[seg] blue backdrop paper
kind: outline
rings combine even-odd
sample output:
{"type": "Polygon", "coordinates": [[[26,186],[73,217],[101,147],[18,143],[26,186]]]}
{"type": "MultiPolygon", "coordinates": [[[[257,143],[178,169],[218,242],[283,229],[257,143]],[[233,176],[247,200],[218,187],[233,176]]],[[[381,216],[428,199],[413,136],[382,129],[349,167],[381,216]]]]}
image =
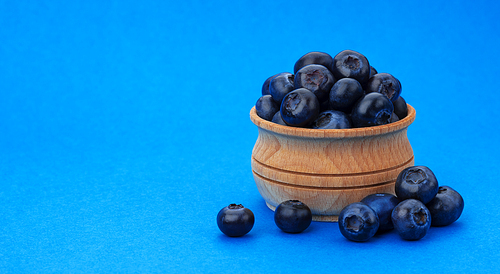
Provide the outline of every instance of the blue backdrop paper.
{"type": "Polygon", "coordinates": [[[488,273],[500,268],[498,157],[499,97],[498,93],[500,33],[498,1],[426,1],[422,2],[320,1],[142,1],[0,1],[0,272],[5,273],[254,273],[380,271],[387,273],[437,271],[441,273],[488,273]],[[279,72],[291,71],[297,58],[310,51],[323,51],[333,55],[347,48],[363,53],[379,72],[390,72],[402,82],[404,99],[416,108],[417,116],[408,133],[417,164],[431,167],[442,185],[450,185],[463,195],[466,207],[459,221],[445,228],[432,228],[420,242],[402,241],[395,232],[377,236],[365,243],[351,243],[341,236],[336,223],[314,223],[302,235],[283,234],[274,224],[272,212],[265,205],[253,181],[249,158],[258,133],[248,116],[259,95],[264,79],[279,72]],[[241,238],[227,238],[216,228],[216,212],[230,203],[241,203],[252,210],[257,218],[253,231],[241,238]]]}

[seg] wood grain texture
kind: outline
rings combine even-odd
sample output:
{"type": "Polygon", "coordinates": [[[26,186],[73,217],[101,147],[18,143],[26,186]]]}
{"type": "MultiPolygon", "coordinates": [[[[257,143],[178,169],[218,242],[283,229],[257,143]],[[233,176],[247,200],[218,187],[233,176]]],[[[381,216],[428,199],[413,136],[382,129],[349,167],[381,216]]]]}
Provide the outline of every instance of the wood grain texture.
{"type": "Polygon", "coordinates": [[[335,220],[341,209],[352,202],[357,202],[369,194],[378,193],[394,193],[394,183],[400,171],[414,164],[413,151],[407,137],[407,128],[415,119],[415,109],[408,104],[408,116],[397,122],[376,127],[332,130],[325,130],[298,128],[283,126],[264,120],[257,116],[253,107],[249,117],[258,128],[259,134],[252,153],[251,165],[257,188],[271,210],[284,200],[297,199],[307,204],[312,210],[315,220],[331,221],[335,220]]]}

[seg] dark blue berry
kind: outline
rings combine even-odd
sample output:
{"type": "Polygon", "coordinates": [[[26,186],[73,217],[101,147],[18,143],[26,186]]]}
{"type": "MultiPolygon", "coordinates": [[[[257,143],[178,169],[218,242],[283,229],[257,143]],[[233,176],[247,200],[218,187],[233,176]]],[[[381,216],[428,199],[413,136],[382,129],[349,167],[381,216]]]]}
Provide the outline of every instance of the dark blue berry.
{"type": "Polygon", "coordinates": [[[294,90],[294,75],[290,73],[285,72],[281,73],[280,73],[273,78],[271,80],[269,86],[269,91],[272,96],[277,103],[280,104],[285,95],[294,90]]]}
{"type": "Polygon", "coordinates": [[[297,200],[289,200],[281,203],[276,209],[274,215],[274,220],[277,226],[283,231],[289,233],[299,233],[303,231],[309,227],[312,221],[312,214],[310,208],[305,204],[297,200]]]}
{"type": "Polygon", "coordinates": [[[271,95],[265,95],[260,97],[257,101],[255,106],[257,115],[262,118],[266,120],[271,121],[276,112],[279,112],[279,106],[274,100],[271,95]]]}
{"type": "Polygon", "coordinates": [[[367,205],[363,203],[358,202],[350,204],[344,208],[342,210],[339,215],[338,222],[340,231],[344,237],[352,241],[356,241],[361,242],[368,240],[375,235],[379,227],[379,220],[376,212],[371,208],[367,205]]]}
{"type": "Polygon", "coordinates": [[[432,226],[446,226],[456,221],[461,215],[464,208],[464,201],[461,195],[455,190],[448,186],[442,186],[438,188],[438,192],[434,198],[428,203],[426,205],[430,212],[432,217],[432,226]]]}
{"type": "Polygon", "coordinates": [[[217,216],[217,224],[220,230],[226,235],[232,237],[237,237],[242,236],[248,233],[253,227],[255,221],[253,212],[247,208],[240,204],[230,204],[230,205],[220,210],[217,216]]]}
{"type": "Polygon", "coordinates": [[[324,66],[315,64],[311,64],[303,67],[295,73],[294,81],[294,85],[295,89],[301,88],[305,88],[309,90],[315,94],[320,102],[328,101],[329,94],[331,89],[335,82],[334,78],[330,71],[324,66]]]}
{"type": "Polygon", "coordinates": [[[316,120],[312,124],[312,128],[317,129],[344,129],[351,128],[351,124],[350,119],[344,112],[332,110],[326,110],[328,111],[321,112],[316,120]]]}
{"type": "Polygon", "coordinates": [[[329,100],[330,108],[334,110],[339,110],[348,113],[350,113],[354,104],[365,94],[361,85],[357,80],[350,78],[342,78],[335,83],[332,87],[329,94],[329,100]]]}
{"type": "Polygon", "coordinates": [[[290,126],[301,127],[307,127],[318,117],[320,108],[320,104],[316,96],[310,91],[304,88],[300,88],[293,91],[287,94],[283,100],[280,108],[281,116],[285,123],[290,126]]]}
{"type": "Polygon", "coordinates": [[[281,117],[281,113],[279,110],[273,117],[271,121],[274,123],[287,126],[287,125],[283,120],[281,117]]]}
{"type": "Polygon", "coordinates": [[[437,179],[432,171],[428,167],[424,166],[412,166],[405,169],[401,171],[396,180],[395,187],[395,192],[397,196],[400,200],[411,199],[415,199],[420,201],[425,204],[431,201],[436,195],[438,191],[438,183],[437,179]]]}
{"type": "Polygon", "coordinates": [[[398,119],[402,119],[406,117],[408,113],[407,103],[406,102],[403,98],[404,97],[399,96],[394,102],[393,100],[394,110],[395,114],[400,118],[398,119]]]}
{"type": "Polygon", "coordinates": [[[376,69],[372,66],[370,66],[370,74],[369,78],[370,78],[374,75],[378,73],[376,69]]]}
{"type": "Polygon", "coordinates": [[[390,74],[386,73],[379,73],[372,76],[369,80],[366,85],[366,93],[376,92],[381,93],[388,97],[391,101],[395,101],[400,95],[402,90],[400,81],[390,74]]]}
{"type": "Polygon", "coordinates": [[[426,206],[421,202],[417,200],[413,199],[407,199],[398,204],[394,209],[391,215],[395,230],[396,230],[402,239],[409,240],[418,240],[424,237],[427,233],[430,227],[432,218],[430,213],[426,206]]]}
{"type": "Polygon", "coordinates": [[[294,74],[303,67],[307,65],[314,64],[322,65],[323,66],[329,69],[330,69],[333,63],[333,59],[329,54],[322,52],[309,52],[297,60],[294,66],[294,74]]]}
{"type": "Polygon", "coordinates": [[[391,115],[390,123],[396,122],[400,120],[398,116],[393,112],[391,115]]]}
{"type": "Polygon", "coordinates": [[[333,65],[331,70],[334,76],[337,80],[343,78],[351,78],[355,79],[362,84],[368,81],[370,76],[370,66],[368,61],[365,56],[355,51],[349,50],[344,50],[336,55],[333,59],[333,65]]]}
{"type": "Polygon", "coordinates": [[[391,116],[394,108],[392,103],[386,96],[379,93],[370,93],[363,96],[355,105],[352,110],[351,115],[351,119],[354,127],[367,127],[381,125],[390,123],[391,116]]]}
{"type": "Polygon", "coordinates": [[[270,82],[272,79],[273,78],[279,74],[275,74],[275,75],[268,77],[265,81],[262,86],[262,95],[270,95],[269,87],[270,83],[270,82]]]}
{"type": "Polygon", "coordinates": [[[361,202],[366,204],[376,212],[380,222],[378,232],[382,232],[392,230],[394,227],[392,221],[391,216],[393,209],[400,203],[399,199],[395,196],[391,194],[383,193],[379,193],[375,194],[368,195],[368,196],[361,200],[361,202]]]}

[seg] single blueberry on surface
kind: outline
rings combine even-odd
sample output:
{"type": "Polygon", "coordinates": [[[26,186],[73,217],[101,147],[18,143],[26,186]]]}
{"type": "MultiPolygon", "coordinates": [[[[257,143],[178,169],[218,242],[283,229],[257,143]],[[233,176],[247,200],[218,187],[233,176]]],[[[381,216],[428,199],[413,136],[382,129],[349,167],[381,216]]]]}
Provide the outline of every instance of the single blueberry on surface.
{"type": "Polygon", "coordinates": [[[329,69],[332,65],[333,63],[333,59],[329,54],[322,52],[309,52],[301,57],[297,60],[294,66],[294,74],[303,67],[307,65],[314,64],[322,65],[323,66],[329,69]]]}
{"type": "Polygon", "coordinates": [[[269,90],[270,94],[278,104],[281,104],[282,100],[286,94],[287,94],[293,90],[294,90],[294,75],[290,73],[286,72],[285,72],[277,74],[274,78],[271,79],[269,86],[269,90]]]}
{"type": "Polygon", "coordinates": [[[366,93],[370,93],[375,92],[381,93],[388,97],[391,101],[395,101],[400,95],[402,89],[400,81],[392,75],[388,73],[379,73],[372,76],[367,83],[365,88],[366,93]]]}
{"type": "Polygon", "coordinates": [[[394,109],[394,113],[401,119],[405,118],[407,116],[408,112],[407,104],[403,97],[399,96],[394,102],[393,100],[394,109]]]}
{"type": "Polygon", "coordinates": [[[275,115],[273,117],[271,121],[274,123],[282,125],[287,126],[287,125],[283,120],[281,117],[281,112],[279,111],[277,111],[275,115]]]}
{"type": "Polygon", "coordinates": [[[299,233],[303,231],[309,227],[312,221],[312,214],[310,208],[305,204],[300,201],[296,200],[289,200],[282,203],[276,207],[274,214],[274,220],[277,226],[283,231],[289,233],[299,233]]]}
{"type": "Polygon", "coordinates": [[[432,218],[430,212],[424,204],[418,200],[412,199],[407,199],[398,204],[394,209],[391,215],[392,221],[395,229],[398,233],[400,237],[406,240],[418,240],[424,237],[427,233],[431,225],[432,218]]]}
{"type": "Polygon", "coordinates": [[[300,88],[293,91],[287,94],[283,100],[280,108],[281,116],[283,120],[286,124],[290,126],[301,127],[307,127],[318,117],[320,109],[320,104],[316,96],[310,91],[304,88],[300,88]]]}
{"type": "Polygon", "coordinates": [[[226,235],[232,237],[239,237],[244,235],[248,233],[253,227],[255,220],[253,212],[247,208],[240,204],[230,204],[220,210],[217,216],[217,224],[220,230],[226,235]]]}
{"type": "Polygon", "coordinates": [[[305,88],[309,90],[315,94],[320,102],[323,102],[327,100],[331,89],[335,82],[334,78],[330,71],[324,66],[315,64],[311,64],[303,67],[299,70],[297,72],[294,77],[294,85],[295,89],[301,88],[305,88]]]}
{"type": "Polygon", "coordinates": [[[400,200],[411,199],[415,199],[420,201],[425,204],[429,202],[435,197],[438,192],[438,182],[436,177],[432,171],[428,167],[424,166],[412,166],[405,169],[401,171],[396,180],[395,187],[395,192],[397,196],[400,200]]]}
{"type": "Polygon", "coordinates": [[[355,51],[349,50],[344,50],[337,54],[333,59],[333,65],[331,69],[334,76],[337,80],[343,78],[351,78],[355,79],[362,84],[366,83],[369,79],[370,75],[370,65],[366,57],[360,53],[355,51]]]}
{"type": "Polygon", "coordinates": [[[279,107],[280,107],[274,100],[271,95],[262,95],[257,101],[255,106],[257,115],[262,118],[266,120],[271,121],[276,112],[279,112],[279,107]]]}
{"type": "Polygon", "coordinates": [[[351,124],[350,119],[344,112],[332,110],[326,110],[328,111],[321,112],[316,120],[312,124],[312,128],[317,129],[344,129],[351,128],[351,124]]]}
{"type": "Polygon", "coordinates": [[[350,113],[352,108],[357,101],[364,95],[364,91],[361,85],[357,80],[350,78],[342,78],[336,82],[332,87],[329,93],[329,100],[330,108],[334,110],[339,110],[345,112],[350,113]]]}
{"type": "Polygon", "coordinates": [[[426,204],[426,205],[430,212],[432,219],[431,226],[445,226],[449,225],[457,220],[461,215],[464,208],[464,201],[461,195],[456,191],[452,188],[448,186],[440,186],[436,195],[430,202],[426,204]]]}
{"type": "Polygon", "coordinates": [[[375,92],[364,95],[361,99],[357,101],[352,110],[351,115],[351,120],[354,127],[367,127],[381,125],[390,123],[391,116],[393,112],[394,108],[392,103],[385,95],[375,92]]]}
{"type": "Polygon", "coordinates": [[[343,208],[339,215],[338,219],[338,223],[341,234],[346,238],[352,241],[363,242],[368,240],[375,235],[379,227],[379,219],[376,212],[366,204],[359,202],[350,204],[343,208]]]}
{"type": "Polygon", "coordinates": [[[391,216],[393,210],[400,202],[398,198],[394,195],[386,193],[379,193],[373,194],[367,196],[360,201],[366,204],[376,212],[380,222],[378,232],[382,232],[392,230],[394,227],[391,216]]]}

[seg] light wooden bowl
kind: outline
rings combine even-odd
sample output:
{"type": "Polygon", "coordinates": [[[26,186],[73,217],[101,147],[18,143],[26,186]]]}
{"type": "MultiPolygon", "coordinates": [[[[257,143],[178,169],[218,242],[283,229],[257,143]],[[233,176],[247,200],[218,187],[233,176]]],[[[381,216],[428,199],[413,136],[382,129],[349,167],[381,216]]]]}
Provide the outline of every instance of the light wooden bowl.
{"type": "Polygon", "coordinates": [[[258,127],[259,134],[252,153],[251,164],[255,182],[260,193],[269,208],[273,210],[283,201],[295,199],[303,202],[310,207],[315,221],[337,221],[339,212],[348,204],[358,202],[369,194],[380,193],[394,193],[394,183],[401,170],[414,164],[413,150],[407,137],[407,128],[415,119],[415,109],[408,104],[408,114],[404,119],[390,124],[373,127],[349,129],[330,129],[326,130],[299,128],[280,125],[264,120],[257,115],[254,106],[250,112],[251,121],[258,127]]]}

